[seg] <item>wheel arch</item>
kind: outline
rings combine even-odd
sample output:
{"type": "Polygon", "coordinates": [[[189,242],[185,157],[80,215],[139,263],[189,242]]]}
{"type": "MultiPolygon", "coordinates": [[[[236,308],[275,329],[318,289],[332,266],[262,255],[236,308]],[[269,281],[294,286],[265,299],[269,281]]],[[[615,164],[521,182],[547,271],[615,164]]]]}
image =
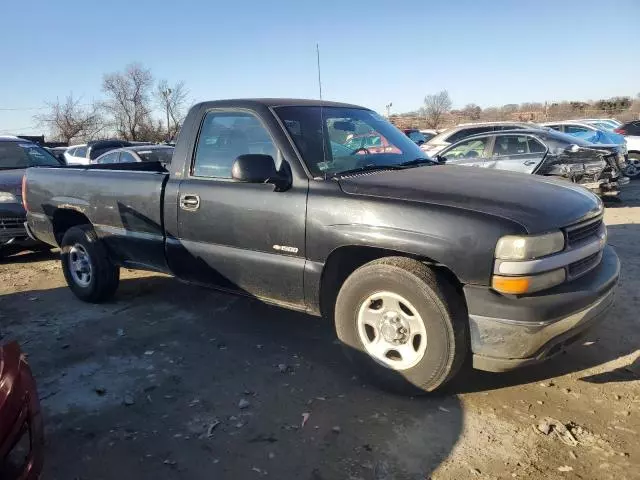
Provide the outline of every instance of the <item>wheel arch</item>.
{"type": "Polygon", "coordinates": [[[65,233],[72,227],[77,226],[91,224],[91,222],[85,214],[74,209],[68,208],[57,208],[52,217],[52,223],[54,236],[57,243],[60,246],[65,233]]]}
{"type": "Polygon", "coordinates": [[[346,245],[334,249],[329,255],[323,267],[320,281],[319,304],[321,315],[326,318],[333,318],[335,302],[339,291],[344,282],[355,270],[372,261],[387,257],[402,257],[412,259],[434,268],[451,283],[459,294],[464,298],[463,284],[452,269],[432,258],[426,256],[413,254],[392,249],[358,245],[346,245]]]}

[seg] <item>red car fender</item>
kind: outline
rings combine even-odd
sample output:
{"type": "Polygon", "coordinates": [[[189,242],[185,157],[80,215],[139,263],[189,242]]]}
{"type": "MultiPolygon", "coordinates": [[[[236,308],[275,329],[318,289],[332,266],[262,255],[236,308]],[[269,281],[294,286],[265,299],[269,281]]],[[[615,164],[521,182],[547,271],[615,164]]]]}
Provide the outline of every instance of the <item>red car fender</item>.
{"type": "Polygon", "coordinates": [[[44,440],[41,410],[35,382],[26,359],[16,341],[0,347],[0,477],[4,478],[5,470],[10,468],[6,461],[23,436],[28,434],[29,448],[24,464],[11,466],[12,470],[5,474],[11,474],[21,480],[34,480],[39,478],[42,470],[44,455],[44,440]]]}

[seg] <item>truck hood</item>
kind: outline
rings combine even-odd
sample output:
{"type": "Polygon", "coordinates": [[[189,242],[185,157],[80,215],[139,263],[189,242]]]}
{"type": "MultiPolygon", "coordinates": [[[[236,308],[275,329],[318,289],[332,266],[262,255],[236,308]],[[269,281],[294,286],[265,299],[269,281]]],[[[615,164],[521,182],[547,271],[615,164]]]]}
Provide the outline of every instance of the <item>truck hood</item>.
{"type": "Polygon", "coordinates": [[[0,170],[0,192],[9,192],[15,194],[18,198],[21,194],[22,179],[25,173],[25,169],[13,169],[9,170],[0,170]]]}
{"type": "Polygon", "coordinates": [[[470,167],[461,167],[440,165],[397,170],[372,172],[339,178],[340,187],[347,194],[379,197],[446,206],[480,212],[509,219],[521,225],[530,233],[539,233],[567,226],[598,214],[602,211],[602,201],[585,189],[567,182],[550,180],[544,177],[470,167]]]}

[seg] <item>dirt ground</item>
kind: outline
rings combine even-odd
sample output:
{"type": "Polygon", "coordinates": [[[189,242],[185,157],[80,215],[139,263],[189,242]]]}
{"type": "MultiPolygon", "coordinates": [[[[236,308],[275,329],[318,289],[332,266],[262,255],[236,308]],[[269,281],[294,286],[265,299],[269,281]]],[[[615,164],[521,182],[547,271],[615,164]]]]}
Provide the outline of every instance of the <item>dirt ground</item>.
{"type": "Polygon", "coordinates": [[[567,354],[541,366],[501,375],[466,370],[445,392],[422,398],[401,398],[378,391],[353,376],[339,349],[330,323],[315,318],[180,283],[168,277],[126,271],[115,301],[101,306],[80,303],[65,286],[56,254],[23,254],[0,261],[0,340],[18,339],[29,356],[38,384],[45,416],[46,438],[45,479],[311,479],[550,479],[640,479],[640,181],[625,191],[624,202],[606,208],[610,243],[616,247],[622,262],[622,279],[615,306],[608,317],[567,354]]]}

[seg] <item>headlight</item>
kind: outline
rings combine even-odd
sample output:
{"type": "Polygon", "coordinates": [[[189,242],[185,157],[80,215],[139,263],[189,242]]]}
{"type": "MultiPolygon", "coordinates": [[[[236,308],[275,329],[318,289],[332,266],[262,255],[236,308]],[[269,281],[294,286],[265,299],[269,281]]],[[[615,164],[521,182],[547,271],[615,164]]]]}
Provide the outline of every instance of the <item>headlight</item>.
{"type": "Polygon", "coordinates": [[[18,203],[18,201],[15,195],[9,192],[0,192],[0,203],[18,203]]]}
{"type": "Polygon", "coordinates": [[[492,279],[492,288],[500,293],[517,295],[531,293],[547,289],[560,284],[564,282],[566,278],[566,273],[564,268],[559,269],[531,276],[525,276],[511,277],[494,275],[492,279]]]}
{"type": "Polygon", "coordinates": [[[565,245],[565,241],[564,234],[560,231],[557,232],[534,236],[507,236],[500,238],[496,246],[495,255],[497,259],[506,260],[529,260],[559,252],[563,250],[565,245]]]}

